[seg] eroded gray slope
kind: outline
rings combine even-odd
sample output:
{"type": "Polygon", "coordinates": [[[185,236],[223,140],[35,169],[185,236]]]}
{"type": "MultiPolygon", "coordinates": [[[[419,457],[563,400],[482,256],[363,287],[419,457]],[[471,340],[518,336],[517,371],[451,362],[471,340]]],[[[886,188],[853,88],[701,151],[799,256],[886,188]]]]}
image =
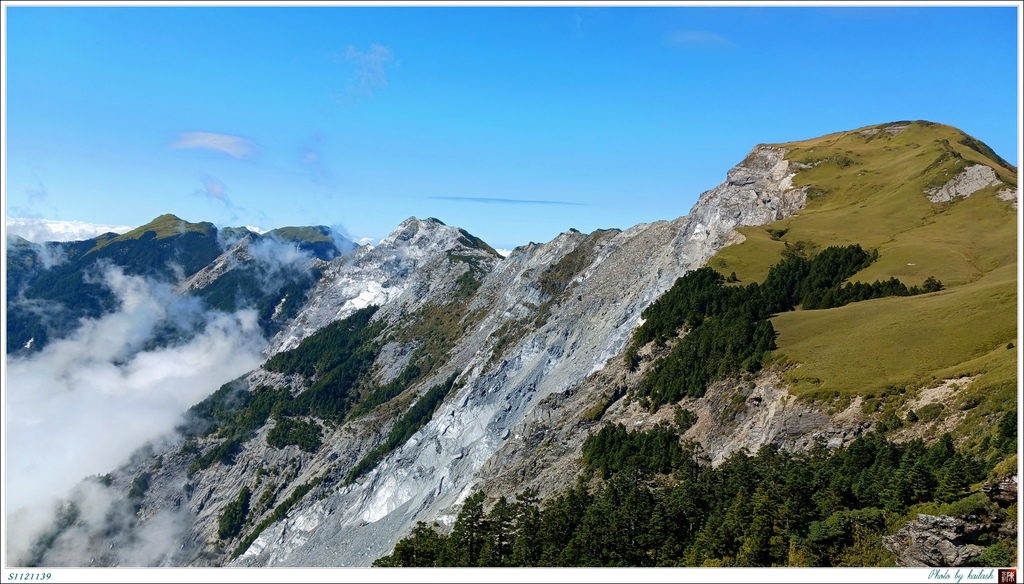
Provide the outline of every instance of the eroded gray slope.
{"type": "MultiPolygon", "coordinates": [[[[386,404],[340,426],[325,425],[322,446],[315,452],[269,446],[265,438],[276,422],[273,417],[246,442],[230,464],[215,463],[190,474],[197,453],[177,444],[113,473],[113,486],[123,493],[145,472],[149,489],[138,502],[136,525],[119,529],[130,540],[170,515],[178,529],[172,549],[145,560],[152,565],[362,566],[389,552],[417,521],[451,523],[462,501],[476,488],[516,490],[517,482],[545,481],[546,492],[555,492],[574,477],[575,437],[561,438],[554,432],[567,407],[593,407],[587,377],[607,375],[640,320],[640,312],[687,271],[701,265],[728,241],[735,226],[762,224],[780,219],[803,207],[805,192],[791,187],[791,172],[781,149],[758,147],[716,188],[703,194],[688,217],[590,234],[570,230],[547,244],[524,246],[502,260],[465,232],[433,220],[409,219],[379,245],[321,265],[323,275],[302,310],[271,343],[266,355],[294,347],[315,331],[367,305],[380,305],[373,321],[383,323],[385,343],[374,364],[374,378],[382,384],[396,377],[426,340],[408,332],[434,318],[462,314],[458,335],[439,352],[429,373],[386,404]],[[419,396],[454,373],[461,383],[442,403],[428,424],[353,484],[343,485],[351,469],[385,438],[399,416],[419,396]],[[249,520],[238,535],[222,539],[218,534],[220,517],[245,486],[252,491],[249,520]],[[276,506],[316,482],[280,520],[272,523],[248,545],[257,525],[271,521],[276,506]],[[548,428],[546,445],[532,442],[539,421],[548,428]],[[478,284],[467,297],[460,281],[470,272],[478,284]]],[[[303,378],[258,370],[246,376],[245,387],[287,387],[294,396],[305,389],[303,378]]],[[[132,563],[98,537],[89,540],[87,553],[102,564],[132,563]]],[[[199,440],[199,451],[208,453],[224,439],[213,435],[199,440]]]]}
{"type": "Polygon", "coordinates": [[[298,316],[271,341],[265,354],[269,355],[296,347],[302,340],[329,323],[348,316],[357,310],[370,305],[382,306],[385,315],[409,312],[429,301],[437,301],[450,291],[462,266],[445,262],[450,252],[480,258],[486,270],[498,258],[484,250],[475,249],[462,230],[447,226],[435,219],[421,220],[411,216],[377,246],[361,246],[354,254],[337,259],[323,266],[323,276],[309,296],[309,301],[298,316]]]}
{"type": "Polygon", "coordinates": [[[463,387],[439,408],[432,421],[368,475],[322,500],[307,504],[264,532],[235,564],[242,565],[367,565],[385,553],[418,521],[451,523],[460,504],[488,476],[487,466],[499,448],[524,438],[519,432],[532,417],[545,415],[539,404],[549,396],[571,390],[622,351],[643,310],[683,273],[701,265],[723,246],[735,226],[763,224],[783,218],[804,206],[805,192],[791,187],[791,173],[780,149],[758,146],[742,164],[730,171],[727,182],[703,194],[688,218],[637,226],[624,232],[613,231],[586,235],[571,231],[544,245],[521,248],[499,263],[485,279],[474,302],[489,313],[452,352],[451,360],[439,375],[459,370],[463,387]],[[554,294],[544,292],[543,277],[545,271],[585,245],[585,267],[574,274],[565,289],[554,294]]]}

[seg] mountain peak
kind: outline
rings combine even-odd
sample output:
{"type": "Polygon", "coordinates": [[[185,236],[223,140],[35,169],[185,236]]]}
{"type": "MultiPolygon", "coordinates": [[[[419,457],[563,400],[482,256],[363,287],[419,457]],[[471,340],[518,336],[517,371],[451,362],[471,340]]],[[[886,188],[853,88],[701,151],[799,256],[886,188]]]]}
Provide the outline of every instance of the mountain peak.
{"type": "Polygon", "coordinates": [[[448,226],[434,218],[420,219],[413,216],[400,223],[396,229],[379,243],[383,246],[392,245],[402,242],[413,242],[422,243],[422,240],[431,239],[441,239],[449,236],[456,237],[457,229],[448,226]]]}
{"type": "Polygon", "coordinates": [[[191,232],[209,234],[217,229],[210,222],[191,223],[180,218],[173,214],[168,213],[159,216],[148,223],[121,235],[117,239],[137,239],[147,232],[155,232],[155,240],[191,232]]]}
{"type": "Polygon", "coordinates": [[[315,226],[294,226],[278,228],[267,232],[264,236],[280,241],[295,244],[301,249],[313,252],[319,259],[330,260],[337,256],[346,254],[358,247],[356,243],[345,237],[330,227],[323,225],[315,226]]]}
{"type": "Polygon", "coordinates": [[[1000,168],[1010,173],[1016,174],[1016,167],[998,155],[991,147],[956,127],[926,120],[905,120],[866,126],[850,130],[833,133],[815,138],[773,145],[789,149],[798,148],[829,147],[838,149],[841,144],[845,151],[863,149],[867,143],[875,142],[880,150],[917,149],[929,147],[933,144],[945,145],[943,149],[951,157],[965,156],[990,165],[998,172],[1000,168]]]}
{"type": "Polygon", "coordinates": [[[331,228],[323,225],[315,226],[290,226],[273,229],[265,234],[280,240],[312,243],[333,241],[331,228]]]}
{"type": "Polygon", "coordinates": [[[457,244],[468,248],[481,250],[496,257],[501,255],[483,240],[464,229],[447,225],[439,219],[431,217],[421,220],[414,216],[404,221],[387,237],[380,241],[380,246],[394,245],[400,242],[408,242],[412,245],[422,246],[431,242],[440,245],[450,246],[457,244]]]}
{"type": "Polygon", "coordinates": [[[410,216],[399,224],[395,231],[404,229],[411,226],[431,228],[442,227],[447,227],[447,225],[442,221],[436,218],[432,217],[421,219],[415,216],[410,216]]]}
{"type": "Polygon", "coordinates": [[[191,223],[180,218],[173,214],[168,213],[159,216],[148,223],[115,237],[104,238],[100,237],[96,238],[96,244],[89,253],[96,251],[111,243],[131,240],[148,239],[162,239],[181,235],[192,232],[208,236],[216,236],[217,228],[210,222],[191,223]],[[146,235],[152,232],[152,236],[146,235]]]}

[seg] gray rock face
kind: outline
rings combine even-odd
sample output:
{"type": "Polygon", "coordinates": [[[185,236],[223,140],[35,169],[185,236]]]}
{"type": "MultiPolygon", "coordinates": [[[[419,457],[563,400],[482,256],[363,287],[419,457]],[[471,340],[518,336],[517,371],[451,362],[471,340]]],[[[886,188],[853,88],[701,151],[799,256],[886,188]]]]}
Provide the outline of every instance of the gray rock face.
{"type": "Polygon", "coordinates": [[[937,188],[926,190],[926,194],[931,202],[947,202],[957,198],[965,198],[984,188],[1001,184],[992,168],[986,165],[976,164],[966,168],[945,184],[937,188]]]}
{"type": "Polygon", "coordinates": [[[434,219],[420,220],[414,217],[406,220],[391,234],[375,247],[363,246],[352,255],[340,257],[321,265],[324,275],[309,296],[309,302],[292,322],[273,338],[265,352],[268,356],[297,346],[305,338],[331,322],[348,316],[357,310],[372,305],[382,306],[382,316],[406,314],[431,301],[442,301],[453,288],[455,279],[465,268],[462,262],[447,262],[449,252],[473,259],[488,271],[499,258],[485,251],[469,246],[464,234],[460,229],[447,226],[434,219]]]}
{"type": "MultiPolygon", "coordinates": [[[[673,424],[674,408],[664,407],[652,414],[635,400],[628,405],[621,398],[609,404],[598,422],[593,419],[594,404],[607,403],[615,391],[634,385],[649,369],[651,361],[643,361],[638,371],[629,371],[622,358],[615,358],[599,371],[589,376],[581,383],[540,402],[526,419],[513,430],[513,437],[477,473],[490,497],[512,497],[526,488],[533,488],[543,497],[559,493],[574,485],[581,468],[579,461],[582,446],[587,437],[605,424],[622,424],[632,430],[647,430],[660,423],[673,424]]],[[[716,465],[737,452],[756,453],[762,446],[771,444],[787,451],[809,452],[820,439],[829,449],[847,445],[870,427],[860,414],[860,401],[854,403],[847,409],[832,417],[811,404],[793,399],[777,371],[767,370],[748,380],[727,380],[712,384],[701,398],[684,398],[678,404],[697,415],[697,421],[682,438],[698,443],[709,464],[716,465]]]]}
{"type": "Polygon", "coordinates": [[[991,500],[1003,506],[1008,506],[1017,502],[1019,489],[1018,478],[1016,475],[1003,477],[993,483],[985,485],[982,490],[991,500]]]}
{"type": "Polygon", "coordinates": [[[983,552],[984,548],[973,543],[981,533],[985,531],[985,526],[971,520],[974,518],[961,518],[920,514],[917,519],[909,522],[895,534],[883,538],[883,545],[897,556],[897,563],[903,567],[949,567],[962,566],[983,552]]]}
{"type": "MultiPolygon", "coordinates": [[[[517,461],[496,462],[495,454],[507,445],[520,444],[531,421],[543,417],[550,398],[573,390],[623,350],[645,307],[671,286],[676,278],[707,261],[724,244],[735,226],[761,224],[780,219],[803,207],[805,190],[792,188],[792,175],[782,149],[758,146],[744,162],[729,173],[726,183],[703,194],[688,218],[636,226],[624,232],[565,233],[548,243],[520,248],[495,265],[482,284],[470,309],[487,309],[487,314],[450,354],[450,361],[437,377],[461,370],[462,389],[443,403],[431,422],[357,483],[333,493],[322,502],[302,508],[265,531],[235,563],[239,565],[366,565],[387,552],[418,521],[451,523],[464,498],[493,478],[497,470],[517,461]],[[585,267],[574,274],[561,294],[551,295],[541,283],[541,274],[571,254],[581,257],[585,267]],[[546,319],[534,319],[538,312],[547,312],[546,319]]],[[[313,306],[305,314],[337,315],[339,297],[313,306]]],[[[383,316],[403,312],[400,301],[384,300],[383,316]]],[[[323,289],[333,289],[341,279],[327,277],[323,289]]],[[[521,457],[534,457],[536,452],[520,449],[521,457]]]]}
{"type": "MultiPolygon", "coordinates": [[[[323,274],[302,311],[269,343],[266,355],[293,348],[316,330],[369,304],[381,306],[373,318],[385,324],[385,336],[400,330],[425,307],[443,307],[453,299],[459,278],[471,269],[480,282],[466,309],[473,318],[433,373],[395,399],[405,404],[454,373],[462,384],[438,408],[431,421],[356,482],[342,487],[344,477],[368,452],[385,439],[396,417],[394,408],[382,408],[337,427],[325,427],[323,446],[313,454],[294,446],[278,450],[265,444],[273,419],[242,447],[231,465],[216,464],[190,475],[187,468],[194,457],[175,448],[166,452],[160,468],[152,470],[149,491],[141,504],[140,518],[170,500],[181,509],[180,546],[157,563],[166,565],[307,566],[366,566],[384,554],[419,521],[451,524],[462,502],[476,489],[514,492],[544,477],[546,494],[571,481],[586,424],[581,415],[607,388],[598,382],[621,375],[621,355],[644,309],[685,273],[700,266],[733,238],[735,226],[765,224],[796,213],[806,203],[805,189],[792,187],[793,172],[782,149],[760,145],[715,188],[702,194],[688,217],[589,234],[571,230],[545,244],[520,247],[501,260],[460,230],[433,220],[408,219],[380,244],[319,265],[323,274]],[[245,485],[251,489],[256,524],[270,517],[268,512],[302,486],[316,484],[284,517],[271,524],[233,561],[230,554],[240,542],[218,538],[218,518],[245,485]]],[[[709,438],[707,449],[750,447],[786,439],[803,410],[780,403],[781,389],[768,380],[756,391],[778,416],[762,425],[752,416],[740,441],[730,445],[709,438]]],[[[392,379],[405,367],[415,346],[390,339],[373,365],[378,382],[392,379]]],[[[248,385],[289,386],[293,394],[303,391],[302,382],[259,369],[248,376],[248,385]]],[[[617,405],[611,415],[642,417],[617,405]]],[[[212,436],[198,446],[211,449],[219,439],[212,436]]],[[[140,468],[125,468],[121,482],[140,468]]]]}
{"type": "Polygon", "coordinates": [[[1014,209],[1018,209],[1018,190],[1015,188],[1006,187],[997,192],[996,197],[1000,200],[1007,201],[1011,201],[1014,209]]]}
{"type": "Polygon", "coordinates": [[[694,268],[702,265],[714,254],[736,226],[765,224],[788,217],[804,207],[806,203],[806,187],[794,188],[791,182],[796,173],[784,156],[786,150],[769,146],[757,146],[742,163],[729,171],[725,182],[702,195],[691,212],[685,230],[685,236],[690,243],[697,243],[707,241],[709,245],[699,246],[702,255],[692,258],[694,268]]]}
{"type": "Polygon", "coordinates": [[[183,291],[191,291],[200,290],[210,285],[218,279],[239,265],[252,259],[249,247],[252,241],[252,237],[241,237],[209,265],[183,281],[178,287],[183,291]]]}

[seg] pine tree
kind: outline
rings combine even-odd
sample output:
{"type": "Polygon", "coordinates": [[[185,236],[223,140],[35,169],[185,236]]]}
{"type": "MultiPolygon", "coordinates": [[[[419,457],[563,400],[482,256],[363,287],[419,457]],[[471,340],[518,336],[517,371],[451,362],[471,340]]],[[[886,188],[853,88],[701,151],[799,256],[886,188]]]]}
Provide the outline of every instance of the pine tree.
{"type": "Polygon", "coordinates": [[[466,499],[454,525],[443,552],[443,561],[446,566],[479,566],[483,545],[488,535],[486,518],[483,507],[485,495],[482,491],[478,491],[466,499]]]}
{"type": "Polygon", "coordinates": [[[512,565],[519,566],[537,566],[540,561],[542,548],[541,543],[541,515],[538,505],[537,489],[527,489],[517,495],[514,506],[515,520],[515,536],[512,546],[512,565]]]}

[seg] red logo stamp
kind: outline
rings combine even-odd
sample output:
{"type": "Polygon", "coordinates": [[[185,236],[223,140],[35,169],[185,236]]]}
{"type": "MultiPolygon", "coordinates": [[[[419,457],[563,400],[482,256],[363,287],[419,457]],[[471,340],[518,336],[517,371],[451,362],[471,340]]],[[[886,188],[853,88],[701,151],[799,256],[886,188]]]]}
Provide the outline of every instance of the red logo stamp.
{"type": "Polygon", "coordinates": [[[998,580],[999,584],[1016,584],[1017,580],[1016,577],[1016,571],[1015,567],[1010,569],[998,569],[998,580]]]}

